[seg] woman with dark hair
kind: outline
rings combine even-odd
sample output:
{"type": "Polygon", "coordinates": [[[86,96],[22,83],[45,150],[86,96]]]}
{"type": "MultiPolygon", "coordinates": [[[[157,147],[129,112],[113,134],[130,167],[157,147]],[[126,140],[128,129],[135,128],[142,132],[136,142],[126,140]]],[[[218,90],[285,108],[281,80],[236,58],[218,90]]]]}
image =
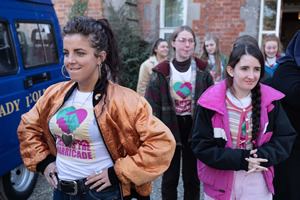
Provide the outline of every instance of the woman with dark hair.
{"type": "Polygon", "coordinates": [[[224,79],[226,70],[225,69],[227,65],[228,61],[228,60],[227,56],[221,53],[220,48],[219,40],[216,36],[212,34],[207,34],[209,35],[206,35],[203,41],[202,52],[200,58],[201,60],[208,61],[208,62],[210,66],[210,72],[213,78],[215,83],[218,83],[224,79]]]}
{"type": "Polygon", "coordinates": [[[54,189],[53,199],[57,200],[64,199],[122,199],[130,199],[134,197],[138,199],[150,199],[151,187],[151,182],[157,178],[168,168],[175,150],[175,141],[170,131],[160,120],[153,116],[151,107],[146,100],[132,90],[120,86],[107,79],[118,80],[120,68],[120,60],[117,43],[108,21],[104,19],[96,19],[84,17],[75,17],[69,21],[63,29],[63,41],[64,63],[62,71],[66,70],[72,81],[62,82],[49,87],[31,110],[23,115],[18,130],[18,135],[20,142],[20,151],[25,165],[29,170],[43,173],[47,181],[54,189]]]}
{"type": "Polygon", "coordinates": [[[152,69],[158,64],[164,60],[165,60],[168,54],[169,50],[167,41],[164,39],[159,38],[159,39],[154,42],[151,49],[149,58],[141,64],[139,72],[139,76],[137,86],[137,93],[138,93],[143,96],[145,95],[145,91],[149,80],[152,73],[152,69]]]}
{"type": "Polygon", "coordinates": [[[198,175],[203,184],[205,196],[205,200],[218,199],[226,200],[233,199],[260,199],[271,200],[274,190],[272,182],[274,175],[273,165],[280,163],[288,157],[294,140],[296,135],[281,105],[279,100],[283,98],[283,94],[268,86],[259,83],[260,78],[264,75],[264,59],[260,50],[255,46],[249,43],[236,45],[230,56],[228,65],[226,70],[227,74],[226,79],[219,84],[213,86],[203,93],[198,101],[199,107],[194,124],[195,124],[192,136],[192,147],[195,154],[198,159],[198,175]]]}
{"type": "Polygon", "coordinates": [[[169,61],[162,62],[155,67],[149,81],[146,92],[145,97],[152,106],[154,115],[160,119],[169,127],[173,134],[177,143],[175,153],[170,166],[167,171],[163,174],[162,181],[162,200],[177,200],[177,188],[180,176],[181,162],[182,159],[182,174],[184,190],[184,200],[199,200],[200,196],[200,182],[197,177],[196,158],[192,151],[190,142],[191,138],[191,131],[193,123],[193,119],[196,109],[196,101],[207,88],[213,84],[213,80],[209,72],[209,68],[208,63],[193,56],[194,51],[196,44],[195,34],[191,28],[187,26],[180,26],[173,31],[170,39],[173,50],[173,58],[169,61]]]}
{"type": "MultiPolygon", "coordinates": [[[[257,40],[253,37],[249,35],[241,35],[243,36],[239,36],[235,41],[233,45],[233,47],[235,47],[240,44],[251,44],[257,47],[258,49],[259,47],[257,40]]],[[[269,85],[270,87],[272,80],[272,76],[268,73],[264,73],[264,76],[260,78],[260,82],[266,85],[269,85]]]]}
{"type": "Polygon", "coordinates": [[[234,48],[240,44],[251,44],[257,47],[258,49],[259,47],[257,40],[253,37],[249,35],[243,35],[239,36],[234,42],[233,47],[234,48]]]}

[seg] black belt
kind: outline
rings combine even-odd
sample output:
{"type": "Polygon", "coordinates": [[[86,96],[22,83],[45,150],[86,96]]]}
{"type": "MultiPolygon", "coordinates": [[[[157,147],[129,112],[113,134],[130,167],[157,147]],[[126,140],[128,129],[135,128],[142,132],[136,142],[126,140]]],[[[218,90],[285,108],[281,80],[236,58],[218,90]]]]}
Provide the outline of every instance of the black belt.
{"type": "Polygon", "coordinates": [[[58,179],[58,182],[57,189],[61,191],[66,193],[66,194],[74,196],[78,194],[83,194],[90,190],[90,186],[94,183],[87,185],[85,185],[85,182],[88,180],[85,178],[83,179],[72,181],[66,181],[58,179]]]}

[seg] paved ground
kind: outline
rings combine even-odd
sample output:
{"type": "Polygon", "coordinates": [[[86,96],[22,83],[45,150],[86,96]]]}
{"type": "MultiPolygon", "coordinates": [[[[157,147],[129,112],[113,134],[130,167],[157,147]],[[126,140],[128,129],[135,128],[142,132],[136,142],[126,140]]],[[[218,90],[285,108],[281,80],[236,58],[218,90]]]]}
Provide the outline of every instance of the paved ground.
{"type": "Polygon", "coordinates": [[[30,196],[28,200],[52,200],[52,189],[51,187],[48,183],[44,177],[44,176],[39,173],[38,180],[35,188],[32,195],[30,196]]]}
{"type": "MultiPolygon", "coordinates": [[[[39,173],[38,180],[38,181],[33,193],[29,198],[28,200],[42,200],[40,199],[47,200],[52,200],[52,189],[48,184],[45,178],[40,174],[39,173]]],[[[151,200],[161,200],[161,177],[157,179],[157,180],[153,182],[153,186],[151,196],[151,200]]],[[[183,200],[183,186],[181,178],[179,183],[178,190],[178,200],[183,200]]],[[[203,199],[203,197],[200,198],[203,199]]]]}

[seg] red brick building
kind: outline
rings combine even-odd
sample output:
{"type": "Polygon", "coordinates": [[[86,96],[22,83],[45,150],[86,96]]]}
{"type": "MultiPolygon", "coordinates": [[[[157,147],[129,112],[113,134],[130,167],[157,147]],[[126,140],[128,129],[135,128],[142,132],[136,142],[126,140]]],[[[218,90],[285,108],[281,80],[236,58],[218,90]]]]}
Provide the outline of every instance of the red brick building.
{"type": "MultiPolygon", "coordinates": [[[[159,37],[168,38],[174,29],[178,26],[185,24],[193,28],[197,38],[197,46],[195,52],[199,54],[204,36],[209,33],[214,34],[218,37],[220,41],[221,51],[227,55],[229,55],[234,41],[237,37],[244,34],[248,34],[258,39],[259,44],[264,34],[275,33],[280,37],[284,47],[288,44],[293,35],[300,29],[300,4],[299,0],[89,0],[86,14],[95,18],[108,17],[107,5],[110,4],[117,10],[121,8],[126,10],[127,14],[127,18],[131,23],[136,25],[136,32],[140,33],[141,37],[150,42],[152,42],[159,37]]],[[[59,20],[62,26],[66,23],[72,5],[74,0],[52,0],[55,6],[59,20]]]]}
{"type": "MultiPolygon", "coordinates": [[[[74,3],[74,0],[52,0],[52,1],[54,4],[54,8],[55,8],[58,19],[62,27],[63,26],[66,24],[66,23],[68,19],[68,15],[70,14],[71,8],[74,3]]],[[[89,0],[88,3],[88,8],[86,12],[87,15],[93,17],[97,18],[101,18],[105,16],[103,16],[103,11],[105,8],[103,1],[104,0],[89,0]]]]}

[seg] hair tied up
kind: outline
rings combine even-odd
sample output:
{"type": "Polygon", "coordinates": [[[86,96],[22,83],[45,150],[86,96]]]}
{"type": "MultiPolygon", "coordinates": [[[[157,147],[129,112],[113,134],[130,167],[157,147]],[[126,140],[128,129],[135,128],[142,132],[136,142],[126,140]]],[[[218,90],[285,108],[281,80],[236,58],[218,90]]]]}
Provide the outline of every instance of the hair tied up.
{"type": "Polygon", "coordinates": [[[103,19],[99,19],[96,21],[106,26],[109,26],[109,22],[108,21],[106,18],[101,18],[103,19]]]}

